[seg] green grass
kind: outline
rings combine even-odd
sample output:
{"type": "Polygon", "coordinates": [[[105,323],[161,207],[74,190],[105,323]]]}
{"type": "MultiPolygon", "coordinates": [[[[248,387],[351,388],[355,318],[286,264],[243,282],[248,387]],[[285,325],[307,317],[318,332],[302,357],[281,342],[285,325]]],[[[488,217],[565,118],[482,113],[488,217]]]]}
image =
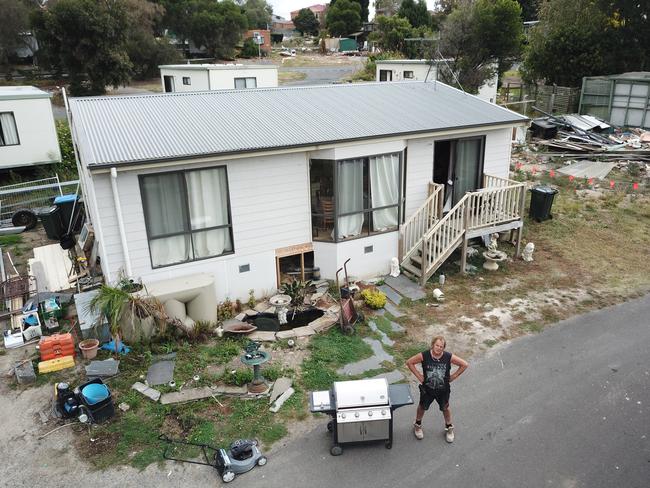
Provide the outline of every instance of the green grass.
{"type": "Polygon", "coordinates": [[[499,341],[494,339],[488,339],[484,341],[483,340],[483,344],[490,348],[494,346],[499,343],[499,341]]]}
{"type": "Polygon", "coordinates": [[[344,336],[338,328],[333,328],[327,334],[314,337],[310,343],[311,357],[304,360],[302,366],[303,374],[302,378],[304,387],[308,390],[321,390],[330,388],[332,383],[340,379],[336,369],[346,364],[372,356],[372,348],[363,341],[359,334],[351,336],[344,336]]]}
{"type": "Polygon", "coordinates": [[[544,329],[544,325],[538,322],[531,321],[527,321],[519,325],[519,327],[523,330],[527,332],[541,333],[544,329]]]}
{"type": "Polygon", "coordinates": [[[5,236],[0,236],[0,247],[4,247],[9,246],[20,244],[23,242],[23,236],[19,235],[7,235],[5,236]]]}

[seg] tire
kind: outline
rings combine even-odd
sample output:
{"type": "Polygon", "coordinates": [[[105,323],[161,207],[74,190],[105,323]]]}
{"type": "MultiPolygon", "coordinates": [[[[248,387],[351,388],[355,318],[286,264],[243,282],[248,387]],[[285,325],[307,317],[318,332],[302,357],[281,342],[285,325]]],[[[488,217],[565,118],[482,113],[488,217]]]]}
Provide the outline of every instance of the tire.
{"type": "Polygon", "coordinates": [[[12,224],[15,226],[25,226],[25,230],[30,230],[34,228],[37,224],[38,220],[34,212],[28,209],[20,209],[15,212],[12,216],[12,224]]]}
{"type": "Polygon", "coordinates": [[[333,421],[329,421],[327,424],[327,428],[328,432],[332,432],[333,430],[333,421]]]}
{"type": "Polygon", "coordinates": [[[225,471],[222,476],[222,479],[224,483],[228,483],[234,480],[235,476],[235,473],[231,471],[225,471]]]}
{"type": "Polygon", "coordinates": [[[339,445],[333,445],[330,450],[330,454],[333,456],[340,456],[343,452],[343,450],[341,446],[339,445]]]}
{"type": "Polygon", "coordinates": [[[392,442],[388,440],[386,442],[385,440],[385,445],[386,449],[392,449],[392,442]]]}
{"type": "Polygon", "coordinates": [[[353,335],[354,331],[354,327],[350,325],[344,325],[342,329],[343,329],[344,336],[345,335],[349,335],[347,336],[353,335]]]}
{"type": "Polygon", "coordinates": [[[259,466],[263,466],[267,464],[268,459],[264,456],[261,456],[257,461],[257,465],[259,466]]]}

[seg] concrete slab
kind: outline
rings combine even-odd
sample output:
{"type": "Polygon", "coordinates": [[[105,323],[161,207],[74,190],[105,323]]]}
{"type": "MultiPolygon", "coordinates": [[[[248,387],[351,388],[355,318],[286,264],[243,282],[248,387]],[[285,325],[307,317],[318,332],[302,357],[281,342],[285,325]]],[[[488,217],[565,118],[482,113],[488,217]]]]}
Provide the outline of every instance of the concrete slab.
{"type": "Polygon", "coordinates": [[[117,374],[119,370],[119,365],[120,361],[111,358],[106,360],[100,361],[92,361],[89,365],[85,367],[86,376],[90,378],[97,378],[108,377],[113,376],[117,374]]]}
{"type": "Polygon", "coordinates": [[[377,288],[385,294],[389,300],[395,304],[399,305],[403,297],[392,288],[385,284],[377,287],[377,288]]]}
{"type": "Polygon", "coordinates": [[[387,302],[385,306],[385,310],[390,313],[393,317],[398,318],[405,316],[405,314],[399,311],[392,303],[388,302],[387,302]]]}
{"type": "Polygon", "coordinates": [[[276,338],[280,340],[284,339],[295,338],[296,336],[295,329],[291,329],[291,330],[284,331],[280,331],[276,333],[276,338]]]}
{"type": "MultiPolygon", "coordinates": [[[[264,301],[262,301],[255,306],[254,309],[257,312],[263,312],[267,309],[268,309],[270,305],[268,302],[264,301]]],[[[245,312],[248,314],[248,311],[245,312]]]]}
{"type": "Polygon", "coordinates": [[[389,346],[393,346],[394,345],[394,341],[389,338],[384,332],[379,329],[374,321],[369,321],[368,324],[371,329],[372,330],[380,335],[381,339],[381,342],[385,345],[389,346]]]}
{"type": "Polygon", "coordinates": [[[276,337],[276,333],[271,331],[255,331],[247,335],[248,338],[255,341],[269,342],[273,342],[277,340],[276,337]]]}
{"type": "Polygon", "coordinates": [[[290,387],[280,396],[270,408],[269,410],[274,413],[277,413],[286,400],[292,396],[292,395],[295,391],[294,389],[290,387]]]}
{"type": "Polygon", "coordinates": [[[397,323],[392,321],[390,321],[390,326],[392,331],[395,332],[404,332],[406,329],[404,327],[397,323]]]}
{"type": "Polygon", "coordinates": [[[571,164],[557,169],[558,173],[569,175],[579,178],[596,178],[600,179],[605,178],[610,171],[615,167],[615,163],[610,163],[598,161],[586,161],[582,160],[571,164]]]}
{"type": "Polygon", "coordinates": [[[321,333],[326,331],[330,329],[338,323],[338,318],[334,316],[328,315],[330,314],[325,314],[325,315],[311,322],[308,327],[312,328],[316,333],[321,333]]]}
{"type": "Polygon", "coordinates": [[[175,365],[175,361],[159,361],[152,364],[149,368],[147,374],[147,384],[151,386],[161,385],[166,384],[173,380],[173,376],[175,365]]]}
{"type": "Polygon", "coordinates": [[[396,291],[400,294],[412,300],[419,300],[426,297],[426,293],[420,285],[414,282],[402,274],[397,277],[388,276],[385,280],[385,284],[396,291]]]}
{"type": "Polygon", "coordinates": [[[172,404],[208,398],[216,393],[209,387],[202,387],[200,388],[193,388],[183,389],[182,391],[167,393],[161,396],[160,400],[161,404],[172,404]]]}
{"type": "Polygon", "coordinates": [[[293,331],[295,335],[295,337],[307,337],[315,334],[316,333],[314,329],[312,327],[308,326],[304,326],[302,327],[298,327],[293,329],[293,331]]]}
{"type": "Polygon", "coordinates": [[[269,403],[273,403],[275,400],[292,386],[292,378],[282,377],[276,380],[271,391],[269,403]]]}
{"type": "Polygon", "coordinates": [[[379,375],[372,377],[373,379],[378,378],[386,378],[389,384],[391,384],[396,383],[405,379],[405,377],[400,371],[396,370],[387,373],[383,373],[379,375]]]}
{"type": "Polygon", "coordinates": [[[132,385],[132,388],[155,402],[159,400],[161,396],[161,392],[155,389],[151,388],[144,384],[139,382],[137,382],[132,385]]]}
{"type": "Polygon", "coordinates": [[[373,350],[373,356],[357,362],[349,364],[338,370],[336,373],[348,375],[357,375],[369,370],[381,368],[382,367],[381,363],[385,361],[393,362],[393,356],[392,356],[385,352],[380,341],[366,337],[362,340],[370,345],[373,350]]]}
{"type": "Polygon", "coordinates": [[[237,396],[248,395],[248,390],[246,386],[240,386],[242,387],[236,386],[224,385],[222,386],[217,386],[212,388],[212,393],[217,394],[230,395],[237,396]]]}

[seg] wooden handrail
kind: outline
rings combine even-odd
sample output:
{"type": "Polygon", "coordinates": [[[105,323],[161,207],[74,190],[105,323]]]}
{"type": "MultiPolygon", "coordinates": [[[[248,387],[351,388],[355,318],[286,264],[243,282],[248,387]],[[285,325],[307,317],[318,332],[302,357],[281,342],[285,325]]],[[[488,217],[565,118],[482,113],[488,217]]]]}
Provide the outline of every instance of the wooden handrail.
{"type": "Polygon", "coordinates": [[[425,201],[404,223],[400,228],[400,236],[399,257],[401,263],[417,250],[421,242],[422,238],[441,217],[442,209],[442,192],[445,186],[433,183],[429,183],[430,195],[425,201]]]}

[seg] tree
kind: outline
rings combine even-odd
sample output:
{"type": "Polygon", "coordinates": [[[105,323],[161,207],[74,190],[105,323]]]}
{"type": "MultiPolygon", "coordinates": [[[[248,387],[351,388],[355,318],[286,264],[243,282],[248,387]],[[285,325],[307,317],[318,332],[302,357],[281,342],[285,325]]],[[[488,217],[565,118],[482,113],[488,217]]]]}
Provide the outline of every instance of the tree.
{"type": "Polygon", "coordinates": [[[126,9],[124,3],[107,0],[58,0],[55,4],[46,10],[37,11],[32,18],[33,26],[40,46],[39,57],[45,64],[68,73],[71,81],[70,90],[73,95],[90,94],[104,94],[107,85],[117,86],[128,83],[132,67],[126,49],[126,38],[128,22],[126,9]]]}
{"type": "Polygon", "coordinates": [[[517,0],[520,6],[522,11],[522,21],[534,21],[538,19],[538,11],[540,0],[517,0]]]}
{"type": "Polygon", "coordinates": [[[264,0],[246,0],[242,5],[242,9],[246,15],[249,29],[265,29],[270,28],[271,18],[273,11],[272,7],[264,0]]]}
{"type": "MultiPolygon", "coordinates": [[[[400,7],[401,0],[376,0],[374,4],[376,13],[381,12],[381,15],[388,17],[396,15],[400,7]]],[[[377,15],[376,18],[377,20],[380,15],[377,15]]]]}
{"type": "Polygon", "coordinates": [[[309,8],[304,8],[299,11],[297,15],[293,20],[294,25],[297,30],[302,34],[300,35],[309,34],[314,35],[318,34],[319,27],[319,23],[315,15],[309,8]]]}
{"type": "Polygon", "coordinates": [[[250,58],[257,57],[260,52],[258,46],[252,38],[248,38],[244,40],[242,50],[241,48],[240,56],[243,58],[250,58]]]}
{"type": "Polygon", "coordinates": [[[247,19],[238,6],[230,0],[225,0],[221,2],[215,2],[211,0],[199,0],[197,3],[199,7],[190,20],[190,32],[189,37],[198,46],[204,46],[211,57],[233,57],[235,45],[239,42],[241,35],[247,28],[247,19]]]}
{"type": "Polygon", "coordinates": [[[361,9],[360,14],[362,23],[363,22],[368,22],[369,18],[369,0],[356,0],[360,5],[361,9]]]}
{"type": "Polygon", "coordinates": [[[0,65],[8,63],[15,49],[24,44],[21,34],[29,30],[29,17],[30,9],[24,1],[20,0],[0,0],[0,12],[2,12],[2,29],[0,29],[0,65]]]}
{"type": "Polygon", "coordinates": [[[497,72],[505,72],[521,52],[522,38],[521,8],[515,0],[478,0],[474,2],[464,2],[456,9],[452,11],[442,24],[440,40],[440,51],[443,56],[450,59],[449,68],[442,68],[439,75],[443,81],[454,85],[457,79],[466,91],[477,93],[479,87],[497,72]]]}
{"type": "Polygon", "coordinates": [[[425,0],[418,0],[417,4],[414,0],[403,0],[399,9],[397,15],[408,20],[412,27],[430,27],[432,24],[432,19],[428,11],[425,0]]]}
{"type": "Polygon", "coordinates": [[[412,36],[412,27],[407,19],[397,16],[387,17],[382,15],[377,18],[377,31],[372,34],[372,39],[382,51],[398,51],[403,52],[407,46],[405,39],[412,36]]]}
{"type": "Polygon", "coordinates": [[[564,2],[556,0],[551,0],[540,7],[540,23],[531,30],[528,47],[522,70],[525,78],[530,81],[541,80],[566,86],[580,86],[582,77],[607,73],[610,56],[608,50],[614,50],[610,38],[612,30],[609,26],[609,20],[603,11],[592,0],[577,0],[573,2],[564,2]]]}
{"type": "Polygon", "coordinates": [[[359,3],[353,0],[337,0],[334,4],[330,3],[330,7],[327,11],[326,20],[327,27],[331,35],[337,37],[342,36],[346,36],[353,32],[357,31],[361,25],[361,7],[359,3]]]}
{"type": "Polygon", "coordinates": [[[126,47],[129,58],[133,65],[133,77],[137,79],[143,79],[155,77],[159,74],[158,66],[164,64],[170,64],[180,61],[180,56],[177,50],[171,45],[166,37],[156,38],[155,29],[162,21],[164,13],[164,7],[146,0],[124,0],[127,11],[128,25],[126,47]]]}

